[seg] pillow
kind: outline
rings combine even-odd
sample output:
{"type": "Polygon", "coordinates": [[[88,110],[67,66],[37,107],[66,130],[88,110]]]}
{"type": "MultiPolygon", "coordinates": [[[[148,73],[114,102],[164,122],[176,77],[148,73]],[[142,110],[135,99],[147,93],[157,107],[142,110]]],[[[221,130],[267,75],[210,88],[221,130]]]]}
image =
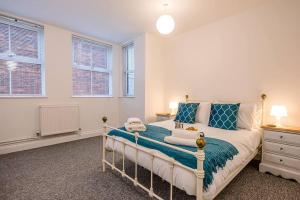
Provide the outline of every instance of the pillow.
{"type": "MultiPolygon", "coordinates": [[[[256,124],[260,124],[259,122],[255,122],[260,119],[258,119],[256,119],[258,114],[258,118],[260,118],[260,115],[262,115],[256,112],[260,111],[258,109],[258,103],[241,103],[239,108],[238,115],[237,127],[242,129],[251,130],[254,128],[258,128],[256,126],[256,124]]],[[[223,102],[218,102],[216,103],[223,104],[228,104],[228,101],[227,103],[223,102]]],[[[236,102],[230,102],[230,104],[236,104],[236,102]]]]}
{"type": "Polygon", "coordinates": [[[199,122],[203,124],[208,125],[209,119],[211,108],[211,102],[200,102],[200,105],[197,111],[196,118],[196,122],[199,122]]]}
{"type": "Polygon", "coordinates": [[[195,123],[196,114],[199,104],[200,103],[179,103],[178,110],[175,119],[175,121],[178,121],[182,123],[195,123]]]}
{"type": "Polygon", "coordinates": [[[240,128],[248,130],[252,130],[253,126],[254,126],[255,116],[255,112],[257,109],[257,105],[254,103],[242,103],[240,106],[238,114],[238,118],[237,127],[240,128]]]}
{"type": "Polygon", "coordinates": [[[213,104],[212,103],[211,108],[209,123],[208,125],[211,127],[224,129],[227,130],[237,130],[237,125],[238,113],[240,105],[241,104],[213,104]]]}

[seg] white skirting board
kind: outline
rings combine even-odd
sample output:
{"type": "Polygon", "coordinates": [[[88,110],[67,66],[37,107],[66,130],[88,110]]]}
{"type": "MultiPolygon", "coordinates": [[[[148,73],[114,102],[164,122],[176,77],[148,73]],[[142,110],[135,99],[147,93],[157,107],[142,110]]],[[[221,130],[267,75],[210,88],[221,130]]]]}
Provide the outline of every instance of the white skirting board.
{"type": "Polygon", "coordinates": [[[94,131],[88,131],[80,133],[81,134],[63,135],[55,137],[45,137],[39,138],[35,140],[22,142],[18,143],[4,145],[0,146],[0,155],[14,152],[32,149],[47,146],[73,141],[87,138],[94,137],[102,135],[101,131],[98,130],[94,131]]]}

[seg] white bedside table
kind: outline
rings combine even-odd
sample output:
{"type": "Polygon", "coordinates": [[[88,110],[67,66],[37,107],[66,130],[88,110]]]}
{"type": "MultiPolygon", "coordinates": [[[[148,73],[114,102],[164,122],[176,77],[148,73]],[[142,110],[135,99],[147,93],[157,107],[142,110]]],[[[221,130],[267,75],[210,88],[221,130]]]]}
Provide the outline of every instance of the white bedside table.
{"type": "Polygon", "coordinates": [[[175,115],[176,114],[166,113],[156,113],[157,121],[162,121],[172,119],[174,119],[175,115]]]}
{"type": "Polygon", "coordinates": [[[300,183],[300,129],[296,128],[280,127],[281,128],[273,127],[263,126],[263,139],[262,158],[262,162],[260,163],[259,170],[261,172],[269,172],[275,175],[279,175],[285,178],[289,179],[293,179],[300,183]]]}

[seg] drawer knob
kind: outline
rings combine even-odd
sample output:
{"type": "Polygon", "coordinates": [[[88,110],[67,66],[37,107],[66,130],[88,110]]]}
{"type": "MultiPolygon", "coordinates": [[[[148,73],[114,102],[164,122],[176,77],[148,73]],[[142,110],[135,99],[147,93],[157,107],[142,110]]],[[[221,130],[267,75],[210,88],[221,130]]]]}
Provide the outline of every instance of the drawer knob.
{"type": "Polygon", "coordinates": [[[283,149],[281,146],[280,148],[281,152],[283,149]]]}
{"type": "Polygon", "coordinates": [[[284,160],[280,159],[280,163],[281,162],[284,160]]]}
{"type": "Polygon", "coordinates": [[[280,139],[283,139],[283,136],[281,134],[280,139]]]}

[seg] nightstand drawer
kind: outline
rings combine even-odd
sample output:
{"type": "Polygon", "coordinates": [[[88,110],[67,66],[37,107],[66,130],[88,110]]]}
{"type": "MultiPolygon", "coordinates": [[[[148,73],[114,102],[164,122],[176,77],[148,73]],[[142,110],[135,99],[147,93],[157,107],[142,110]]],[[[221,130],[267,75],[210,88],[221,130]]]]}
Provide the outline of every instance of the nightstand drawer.
{"type": "Polygon", "coordinates": [[[270,142],[264,142],[264,149],[267,151],[269,151],[283,154],[287,154],[292,156],[299,157],[300,159],[300,147],[292,146],[281,144],[270,142]]]}
{"type": "Polygon", "coordinates": [[[296,134],[292,134],[280,132],[269,131],[265,130],[264,137],[264,139],[270,140],[274,140],[282,142],[287,143],[293,144],[300,145],[300,135],[296,134]]]}
{"type": "Polygon", "coordinates": [[[300,160],[283,156],[267,153],[264,153],[265,154],[263,156],[264,160],[272,162],[280,165],[294,168],[299,170],[300,168],[300,160]]]}

